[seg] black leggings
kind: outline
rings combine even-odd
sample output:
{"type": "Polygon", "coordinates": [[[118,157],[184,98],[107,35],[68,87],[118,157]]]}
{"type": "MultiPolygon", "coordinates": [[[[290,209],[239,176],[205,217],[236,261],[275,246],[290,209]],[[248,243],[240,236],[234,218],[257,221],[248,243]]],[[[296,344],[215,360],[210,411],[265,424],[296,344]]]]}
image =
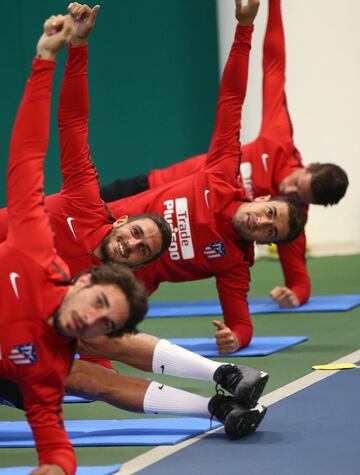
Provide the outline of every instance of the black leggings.
{"type": "Polygon", "coordinates": [[[118,179],[108,185],[101,187],[101,198],[106,202],[110,202],[140,193],[148,189],[149,187],[147,174],[137,175],[137,176],[126,179],[118,179]]]}
{"type": "Polygon", "coordinates": [[[23,400],[23,395],[18,385],[10,380],[0,378],[0,400],[1,404],[10,405],[15,407],[19,409],[24,409],[23,400]]]}

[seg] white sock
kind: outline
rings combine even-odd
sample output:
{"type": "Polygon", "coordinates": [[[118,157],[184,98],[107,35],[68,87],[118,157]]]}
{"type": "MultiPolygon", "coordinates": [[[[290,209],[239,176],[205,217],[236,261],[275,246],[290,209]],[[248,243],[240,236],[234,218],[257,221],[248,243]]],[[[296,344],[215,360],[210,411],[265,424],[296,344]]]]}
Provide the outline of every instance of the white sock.
{"type": "Polygon", "coordinates": [[[199,379],[212,381],[214,373],[218,367],[225,363],[212,361],[197,354],[187,350],[164,339],[161,339],[157,344],[154,351],[152,364],[154,373],[161,374],[199,379]]]}
{"type": "Polygon", "coordinates": [[[207,398],[182,390],[158,383],[155,381],[149,385],[144,397],[143,408],[145,414],[161,414],[196,417],[206,418],[210,418],[210,414],[208,410],[208,405],[210,398],[207,398]]]}

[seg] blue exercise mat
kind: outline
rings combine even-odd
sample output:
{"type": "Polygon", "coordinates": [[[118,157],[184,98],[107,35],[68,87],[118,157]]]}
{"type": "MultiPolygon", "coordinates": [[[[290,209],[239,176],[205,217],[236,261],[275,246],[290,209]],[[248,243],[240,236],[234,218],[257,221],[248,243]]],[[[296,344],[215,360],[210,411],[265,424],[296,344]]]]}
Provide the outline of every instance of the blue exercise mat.
{"type": "MultiPolygon", "coordinates": [[[[249,346],[231,354],[226,354],[226,357],[265,356],[280,351],[308,340],[308,336],[273,336],[269,337],[253,337],[249,346]]],[[[213,338],[176,338],[174,339],[168,339],[173,343],[189,350],[202,356],[209,357],[225,357],[217,351],[216,340],[213,338]]]]}
{"type": "Polygon", "coordinates": [[[93,402],[93,400],[91,400],[84,398],[75,396],[67,395],[64,398],[63,402],[66,403],[86,403],[93,402]]]}
{"type": "MultiPolygon", "coordinates": [[[[76,475],[111,475],[118,472],[121,466],[122,465],[117,465],[101,466],[87,466],[77,467],[76,475]]],[[[27,475],[36,467],[29,467],[21,466],[23,467],[18,467],[0,468],[0,475],[27,475]]]]}
{"type": "MultiPolygon", "coordinates": [[[[142,446],[173,445],[194,436],[198,435],[211,429],[222,425],[213,420],[210,428],[210,419],[182,417],[175,418],[150,418],[119,420],[82,420],[64,421],[71,442],[75,447],[88,446],[142,446]]],[[[27,422],[7,422],[0,422],[0,447],[5,448],[34,447],[34,443],[31,431],[27,422]]]]}
{"type": "MultiPolygon", "coordinates": [[[[291,309],[282,309],[271,298],[259,298],[249,299],[249,310],[252,315],[260,314],[281,313],[300,313],[323,312],[342,312],[350,310],[355,307],[360,305],[360,294],[349,294],[347,295],[334,295],[314,296],[306,303],[299,307],[291,309]]],[[[164,302],[150,302],[149,309],[146,318],[201,316],[223,315],[219,300],[202,300],[187,302],[182,301],[164,302]]]]}
{"type": "MultiPolygon", "coordinates": [[[[94,401],[85,398],[68,395],[67,394],[64,398],[63,403],[67,404],[68,403],[87,403],[92,402],[94,401]]],[[[0,405],[5,405],[14,407],[11,405],[13,404],[8,403],[5,399],[1,398],[0,399],[0,405]]]]}

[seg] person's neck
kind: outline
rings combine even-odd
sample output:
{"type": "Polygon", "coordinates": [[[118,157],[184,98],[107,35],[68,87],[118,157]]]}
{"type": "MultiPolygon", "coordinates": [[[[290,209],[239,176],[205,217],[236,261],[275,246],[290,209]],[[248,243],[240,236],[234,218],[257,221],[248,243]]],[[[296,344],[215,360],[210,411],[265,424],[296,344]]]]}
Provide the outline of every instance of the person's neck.
{"type": "Polygon", "coordinates": [[[92,254],[98,258],[98,259],[103,260],[103,258],[101,248],[101,244],[100,244],[93,250],[92,254]]]}
{"type": "Polygon", "coordinates": [[[301,168],[295,170],[284,178],[280,183],[279,187],[280,195],[283,191],[284,187],[290,185],[294,184],[298,177],[300,175],[305,172],[305,168],[301,168]]]}

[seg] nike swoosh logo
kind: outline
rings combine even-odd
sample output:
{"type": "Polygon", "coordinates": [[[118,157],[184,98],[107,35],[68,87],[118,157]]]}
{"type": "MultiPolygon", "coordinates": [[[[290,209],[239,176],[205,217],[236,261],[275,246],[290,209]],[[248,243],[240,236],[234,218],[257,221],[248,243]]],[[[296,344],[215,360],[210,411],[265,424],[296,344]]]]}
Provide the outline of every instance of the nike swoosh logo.
{"type": "MultiPolygon", "coordinates": [[[[160,366],[161,370],[161,374],[165,374],[164,373],[165,366],[163,365],[160,366]]],[[[158,389],[161,390],[163,389],[164,385],[165,384],[160,384],[162,385],[158,386],[158,389]]]]}
{"type": "Polygon", "coordinates": [[[204,196],[205,202],[208,208],[209,208],[208,195],[210,191],[211,190],[206,189],[204,192],[204,196]]]}
{"type": "Polygon", "coordinates": [[[263,165],[264,168],[267,173],[268,171],[267,160],[269,156],[267,153],[263,153],[261,157],[263,165]]]}
{"type": "Polygon", "coordinates": [[[20,277],[16,272],[11,272],[9,276],[12,287],[14,292],[17,299],[21,299],[19,297],[18,287],[17,286],[16,279],[20,277]]]}
{"type": "Polygon", "coordinates": [[[75,219],[71,217],[68,217],[66,220],[69,227],[75,239],[77,239],[77,237],[73,228],[72,221],[75,219]]]}

